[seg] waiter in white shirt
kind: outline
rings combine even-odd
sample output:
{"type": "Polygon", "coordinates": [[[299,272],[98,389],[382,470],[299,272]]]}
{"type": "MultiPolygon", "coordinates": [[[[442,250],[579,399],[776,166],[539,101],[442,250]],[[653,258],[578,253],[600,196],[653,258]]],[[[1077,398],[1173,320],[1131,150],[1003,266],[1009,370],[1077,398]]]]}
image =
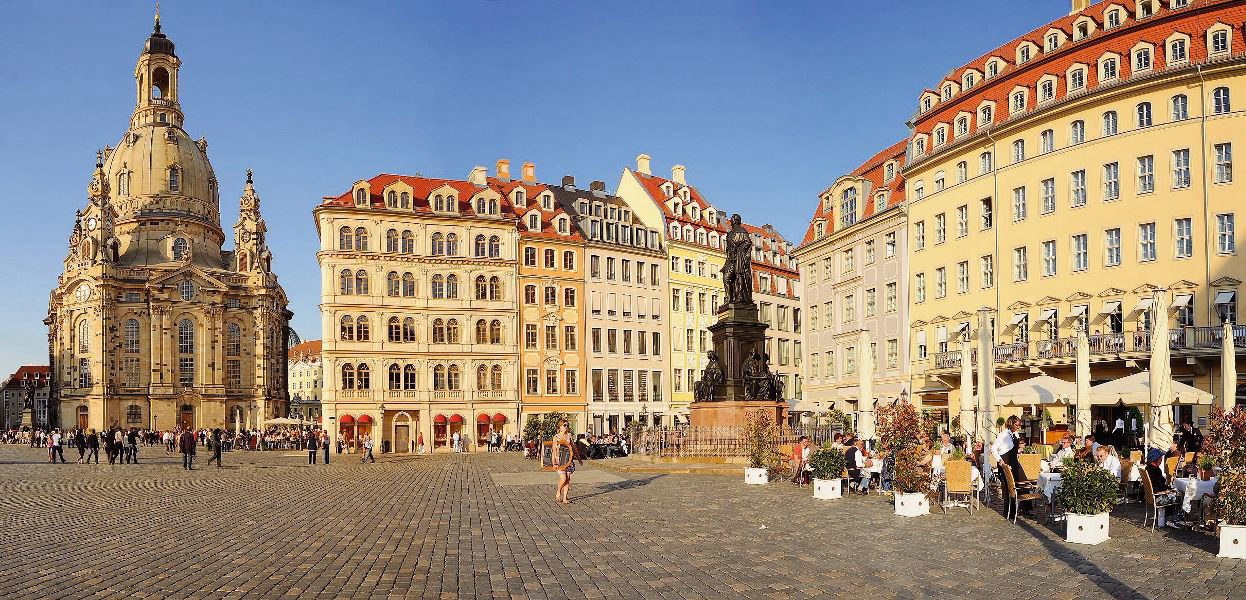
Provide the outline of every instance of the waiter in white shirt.
{"type": "Polygon", "coordinates": [[[991,447],[992,455],[996,458],[998,474],[1003,492],[1005,497],[1006,517],[1010,519],[1014,518],[1014,502],[1005,482],[1004,468],[1011,468],[1015,481],[1024,480],[1024,473],[1017,457],[1016,431],[1020,428],[1020,418],[1014,415],[1007,418],[1004,429],[997,436],[991,447]]]}

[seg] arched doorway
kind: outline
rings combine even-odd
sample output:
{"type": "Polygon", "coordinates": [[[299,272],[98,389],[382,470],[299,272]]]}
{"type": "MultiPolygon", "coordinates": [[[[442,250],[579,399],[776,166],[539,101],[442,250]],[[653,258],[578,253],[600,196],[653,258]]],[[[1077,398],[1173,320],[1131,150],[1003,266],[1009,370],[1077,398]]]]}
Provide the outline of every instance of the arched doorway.
{"type": "Polygon", "coordinates": [[[353,448],[355,439],[356,424],[353,415],[345,414],[340,416],[338,420],[339,424],[339,437],[341,438],[343,446],[347,448],[353,448]]]}
{"type": "Polygon", "coordinates": [[[76,421],[77,419],[77,428],[85,431],[87,427],[89,412],[87,405],[80,405],[77,410],[76,421]]]}
{"type": "Polygon", "coordinates": [[[179,412],[178,425],[183,429],[191,429],[194,425],[194,406],[190,404],[181,404],[179,412]]]}
{"type": "Polygon", "coordinates": [[[396,415],[393,422],[393,440],[392,451],[396,453],[409,453],[412,449],[412,442],[411,433],[412,429],[410,416],[407,413],[403,412],[396,415]]]}

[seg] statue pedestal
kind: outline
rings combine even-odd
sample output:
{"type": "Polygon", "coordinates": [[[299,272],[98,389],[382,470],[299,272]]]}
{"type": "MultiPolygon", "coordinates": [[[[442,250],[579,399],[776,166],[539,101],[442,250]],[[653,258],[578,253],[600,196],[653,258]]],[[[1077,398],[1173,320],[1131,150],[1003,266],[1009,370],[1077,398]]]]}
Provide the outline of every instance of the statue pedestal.
{"type": "Polygon", "coordinates": [[[33,409],[29,408],[25,408],[22,412],[21,422],[19,428],[29,428],[33,429],[34,425],[33,418],[33,409]]]}
{"type": "Polygon", "coordinates": [[[689,418],[690,426],[695,428],[706,427],[744,427],[748,413],[759,410],[764,411],[769,415],[773,423],[781,425],[786,423],[787,408],[784,404],[771,401],[724,401],[720,402],[695,402],[689,405],[689,418]]]}
{"type": "Polygon", "coordinates": [[[722,369],[723,383],[713,386],[712,400],[694,402],[689,405],[689,420],[692,427],[743,426],[748,411],[766,410],[778,425],[784,423],[787,408],[785,402],[746,397],[745,365],[754,351],[763,359],[766,352],[765,342],[767,325],[758,319],[758,308],[754,303],[740,305],[726,305],[719,309],[719,321],[709,326],[713,339],[713,347],[722,369]]]}

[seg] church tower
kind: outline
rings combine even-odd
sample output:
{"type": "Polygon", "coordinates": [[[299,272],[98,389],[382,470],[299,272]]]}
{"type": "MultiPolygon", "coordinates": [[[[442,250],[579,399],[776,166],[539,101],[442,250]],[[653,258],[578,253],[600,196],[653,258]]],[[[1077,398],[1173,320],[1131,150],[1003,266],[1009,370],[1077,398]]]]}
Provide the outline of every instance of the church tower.
{"type": "Polygon", "coordinates": [[[284,350],[290,316],[285,294],[272,271],[272,257],[265,243],[266,226],[259,212],[259,199],[248,171],[234,233],[234,250],[222,249],[226,240],[220,224],[219,190],[204,138],[192,139],[186,131],[178,91],[182,64],[158,17],[134,68],[135,104],[127,129],[117,145],[98,152],[84,205],[75,212],[62,276],[51,294],[47,320],[54,381],[51,426],[93,428],[254,427],[265,419],[285,415],[288,408],[284,350]]]}

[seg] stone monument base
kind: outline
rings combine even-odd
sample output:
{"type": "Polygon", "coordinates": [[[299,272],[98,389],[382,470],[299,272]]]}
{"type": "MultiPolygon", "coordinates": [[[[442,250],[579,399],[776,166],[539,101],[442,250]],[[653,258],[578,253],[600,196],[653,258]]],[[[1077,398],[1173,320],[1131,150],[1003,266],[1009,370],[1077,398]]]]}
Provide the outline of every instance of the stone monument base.
{"type": "Polygon", "coordinates": [[[743,427],[749,412],[757,410],[766,411],[776,425],[782,426],[786,423],[787,411],[787,405],[770,401],[719,401],[717,402],[694,402],[689,405],[689,422],[691,427],[717,427],[722,426],[743,427]]]}

